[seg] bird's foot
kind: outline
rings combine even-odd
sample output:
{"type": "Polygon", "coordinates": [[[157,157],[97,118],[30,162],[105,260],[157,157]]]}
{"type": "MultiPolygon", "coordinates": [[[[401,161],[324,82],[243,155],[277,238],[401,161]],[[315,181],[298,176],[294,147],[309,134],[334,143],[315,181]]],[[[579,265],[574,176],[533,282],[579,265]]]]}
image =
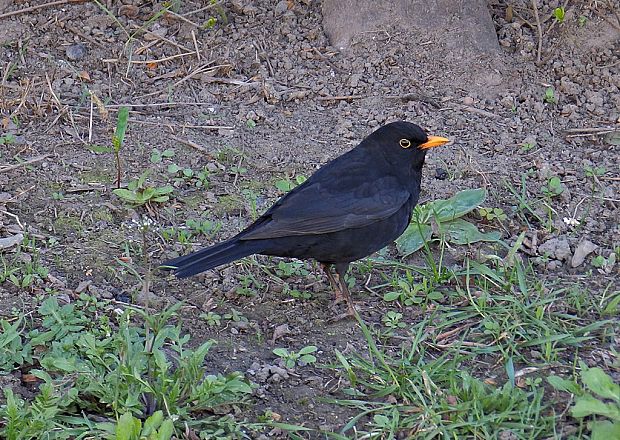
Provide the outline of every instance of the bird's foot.
{"type": "Polygon", "coordinates": [[[353,309],[347,309],[347,311],[343,313],[334,316],[328,319],[328,322],[331,323],[339,322],[348,319],[355,318],[357,312],[353,309]]]}
{"type": "Polygon", "coordinates": [[[346,303],[346,311],[338,314],[329,319],[328,322],[336,322],[351,318],[356,318],[357,312],[352,302],[348,301],[344,298],[337,298],[332,304],[331,308],[336,310],[338,305],[344,302],[346,303]]]}

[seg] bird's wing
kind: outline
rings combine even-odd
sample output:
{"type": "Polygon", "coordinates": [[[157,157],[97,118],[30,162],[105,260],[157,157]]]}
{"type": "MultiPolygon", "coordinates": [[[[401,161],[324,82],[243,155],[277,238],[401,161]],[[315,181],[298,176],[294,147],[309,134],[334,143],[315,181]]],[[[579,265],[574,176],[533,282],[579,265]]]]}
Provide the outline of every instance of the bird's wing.
{"type": "Polygon", "coordinates": [[[370,179],[361,183],[346,182],[346,177],[338,182],[307,182],[282,198],[254,224],[238,237],[243,240],[265,239],[289,236],[312,235],[323,234],[348,229],[362,227],[391,216],[401,208],[411,196],[409,192],[403,188],[394,176],[385,176],[378,179],[370,179]]]}

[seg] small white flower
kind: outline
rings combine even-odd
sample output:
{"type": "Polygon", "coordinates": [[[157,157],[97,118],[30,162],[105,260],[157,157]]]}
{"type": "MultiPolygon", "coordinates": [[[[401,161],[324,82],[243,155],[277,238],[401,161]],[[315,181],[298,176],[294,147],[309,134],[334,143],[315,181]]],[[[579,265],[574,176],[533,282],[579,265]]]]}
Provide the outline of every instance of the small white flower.
{"type": "Polygon", "coordinates": [[[566,225],[573,227],[578,226],[580,225],[580,221],[574,218],[564,217],[563,220],[566,225]]]}

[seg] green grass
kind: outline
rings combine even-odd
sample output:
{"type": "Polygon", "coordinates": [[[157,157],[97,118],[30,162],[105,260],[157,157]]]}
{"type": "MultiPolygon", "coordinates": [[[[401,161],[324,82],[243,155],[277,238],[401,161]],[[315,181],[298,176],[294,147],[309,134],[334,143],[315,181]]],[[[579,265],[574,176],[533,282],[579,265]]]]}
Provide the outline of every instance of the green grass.
{"type": "Polygon", "coordinates": [[[252,389],[249,383],[238,373],[221,374],[204,372],[205,358],[214,342],[210,340],[195,348],[188,348],[189,336],[182,333],[181,325],[176,320],[176,313],[181,304],[154,314],[135,308],[115,309],[86,295],[81,295],[77,302],[61,305],[53,295],[44,300],[32,318],[20,317],[12,322],[1,320],[3,332],[0,336],[0,367],[5,373],[20,368],[38,384],[39,390],[33,400],[25,402],[9,389],[5,391],[6,403],[0,411],[0,436],[9,440],[50,438],[62,439],[91,437],[109,439],[142,437],[123,437],[119,434],[130,425],[135,427],[140,419],[146,419],[144,426],[167,433],[171,425],[178,438],[188,425],[198,435],[214,438],[241,438],[241,424],[227,415],[214,415],[212,411],[218,407],[243,404],[252,389]]]}
{"type": "MultiPolygon", "coordinates": [[[[345,384],[339,397],[330,402],[357,410],[358,414],[330,438],[346,439],[403,438],[516,438],[520,439],[565,438],[558,416],[566,407],[566,396],[550,390],[543,379],[550,371],[572,371],[576,362],[588,347],[601,347],[612,343],[616,321],[602,318],[607,302],[594,300],[579,308],[571,306],[576,290],[542,281],[530,266],[515,258],[516,248],[512,248],[506,259],[492,258],[483,263],[467,259],[462,270],[451,270],[431,265],[418,267],[395,263],[391,281],[374,288],[385,292],[391,308],[384,316],[383,327],[369,325],[359,320],[367,345],[366,351],[342,353],[336,351],[337,362],[327,368],[335,370],[345,384]],[[431,291],[441,293],[429,298],[431,291]]],[[[580,301],[597,295],[582,288],[580,301]]],[[[582,419],[578,421],[580,436],[589,431],[582,419]]]]}

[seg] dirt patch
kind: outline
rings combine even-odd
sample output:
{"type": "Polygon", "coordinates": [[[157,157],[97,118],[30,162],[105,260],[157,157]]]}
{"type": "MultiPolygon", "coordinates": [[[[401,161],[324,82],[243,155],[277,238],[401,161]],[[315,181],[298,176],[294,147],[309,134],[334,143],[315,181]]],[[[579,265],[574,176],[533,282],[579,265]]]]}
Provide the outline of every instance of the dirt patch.
{"type": "MultiPolygon", "coordinates": [[[[618,266],[601,263],[620,251],[620,187],[618,133],[620,118],[620,33],[612,11],[587,2],[570,8],[561,24],[551,14],[558,1],[539,1],[544,31],[541,53],[530,2],[512,1],[510,15],[504,2],[489,2],[501,52],[451,64],[441,40],[412,39],[409,31],[380,31],[355,40],[346,52],[332,46],[323,32],[321,6],[317,1],[233,1],[203,10],[203,2],[182,2],[176,11],[149,21],[163,6],[147,2],[110,3],[111,16],[93,3],[73,3],[1,19],[0,174],[0,238],[24,232],[37,242],[38,260],[47,270],[31,288],[17,288],[7,280],[0,287],[3,315],[15,306],[29,312],[37,295],[75,291],[85,279],[93,282],[84,289],[102,299],[136,300],[145,252],[152,267],[169,257],[234,235],[282,194],[282,181],[291,183],[347,150],[375,128],[397,118],[415,122],[435,134],[454,138],[454,145],[428,154],[421,201],[445,198],[464,188],[487,187],[489,206],[502,208],[509,218],[495,226],[509,245],[524,230],[527,257],[541,277],[566,285],[587,283],[594,292],[612,294],[620,289],[618,266]],[[93,153],[92,145],[110,145],[119,106],[130,105],[129,133],[121,153],[123,186],[148,171],[149,186],[173,185],[173,199],[151,210],[129,209],[112,193],[117,170],[112,155],[93,153]],[[573,254],[585,238],[597,247],[575,267],[570,267],[573,254]],[[203,222],[201,232],[184,241],[178,236],[188,219],[203,222]],[[146,248],[135,222],[144,214],[153,219],[146,248]]],[[[241,370],[259,384],[253,416],[271,409],[286,421],[328,430],[338,429],[354,414],[324,400],[341,390],[341,379],[322,367],[283,371],[272,351],[277,345],[297,350],[310,344],[319,347],[318,360],[330,363],[335,349],[345,352],[367,346],[355,323],[328,324],[330,292],[318,269],[309,263],[279,267],[280,260],[260,257],[183,281],[157,274],[151,291],[161,303],[185,300],[185,326],[197,343],[210,337],[220,341],[209,362],[218,371],[241,370]],[[235,307],[247,320],[225,319],[225,325],[208,326],[203,315],[213,312],[223,316],[235,307]],[[285,324],[289,330],[273,341],[274,333],[285,324]]],[[[378,324],[390,305],[382,300],[386,273],[361,263],[353,268],[359,310],[366,321],[378,324]]],[[[447,258],[457,266],[469,250],[449,249],[447,258]]],[[[0,5],[0,13],[27,7],[25,2],[0,5]]],[[[409,307],[406,319],[418,323],[423,316],[409,307]]],[[[15,257],[10,247],[2,250],[4,258],[15,257]]]]}

